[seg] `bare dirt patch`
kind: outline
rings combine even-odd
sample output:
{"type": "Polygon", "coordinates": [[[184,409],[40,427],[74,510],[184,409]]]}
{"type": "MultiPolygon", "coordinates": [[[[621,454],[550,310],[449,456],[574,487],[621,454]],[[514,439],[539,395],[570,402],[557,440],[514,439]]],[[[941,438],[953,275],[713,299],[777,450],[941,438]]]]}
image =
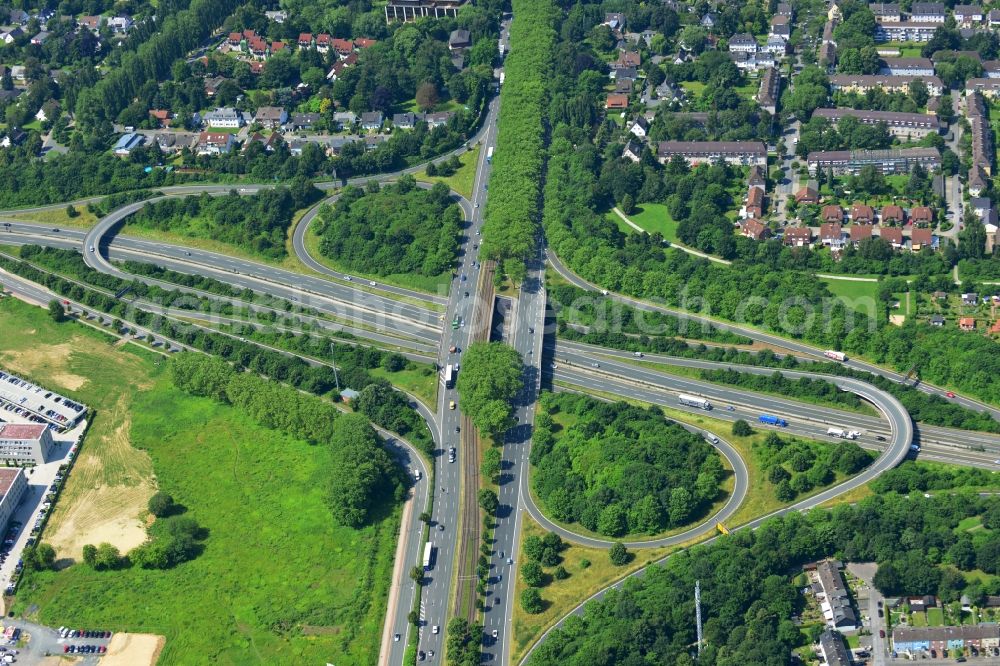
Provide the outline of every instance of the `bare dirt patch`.
{"type": "Polygon", "coordinates": [[[40,346],[36,348],[5,352],[2,357],[4,365],[10,368],[14,372],[29,375],[35,375],[42,371],[43,375],[55,382],[61,387],[74,391],[79,389],[88,381],[86,377],[73,374],[67,370],[69,360],[74,348],[74,343],[63,343],[65,344],[40,346]]]}
{"type": "Polygon", "coordinates": [[[108,651],[100,660],[101,666],[153,666],[157,661],[165,643],[165,637],[157,635],[147,634],[117,633],[112,638],[108,646],[108,651]]]}
{"type": "Polygon", "coordinates": [[[111,409],[99,413],[65,489],[63,497],[53,515],[48,538],[60,557],[80,558],[84,544],[112,543],[123,553],[143,543],[146,538],[145,526],[140,519],[155,488],[151,461],[148,454],[132,447],[129,435],[131,429],[130,400],[123,394],[111,409]]]}

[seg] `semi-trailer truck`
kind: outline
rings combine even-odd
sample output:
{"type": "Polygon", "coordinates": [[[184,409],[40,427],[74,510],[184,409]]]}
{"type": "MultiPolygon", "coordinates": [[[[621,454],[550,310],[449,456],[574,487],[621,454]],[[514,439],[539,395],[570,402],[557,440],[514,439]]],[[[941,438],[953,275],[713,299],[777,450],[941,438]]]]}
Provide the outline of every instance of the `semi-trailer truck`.
{"type": "Polygon", "coordinates": [[[824,356],[831,359],[836,361],[843,362],[847,360],[846,356],[843,352],[831,350],[824,351],[824,356]]]}
{"type": "Polygon", "coordinates": [[[831,427],[827,432],[828,435],[845,439],[855,440],[860,436],[860,432],[831,427]]]}
{"type": "Polygon", "coordinates": [[[490,146],[488,149],[486,157],[488,163],[491,163],[493,154],[494,152],[494,147],[490,146]]]}
{"type": "Polygon", "coordinates": [[[685,394],[679,394],[679,403],[683,405],[691,406],[706,410],[712,410],[712,404],[706,399],[685,394]]]}
{"type": "Polygon", "coordinates": [[[431,566],[431,562],[433,549],[433,545],[430,541],[425,544],[423,556],[423,568],[426,570],[430,570],[431,566]]]}
{"type": "Polygon", "coordinates": [[[759,422],[763,424],[772,425],[782,427],[788,427],[788,422],[781,418],[771,415],[763,414],[759,416],[759,422]]]}

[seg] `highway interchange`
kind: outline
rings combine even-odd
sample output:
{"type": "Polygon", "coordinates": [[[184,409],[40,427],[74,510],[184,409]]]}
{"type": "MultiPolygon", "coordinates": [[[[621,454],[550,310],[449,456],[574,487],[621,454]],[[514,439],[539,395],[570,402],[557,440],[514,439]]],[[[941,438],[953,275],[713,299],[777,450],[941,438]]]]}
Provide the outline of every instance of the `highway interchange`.
{"type": "MultiPolygon", "coordinates": [[[[788,432],[829,441],[827,426],[861,429],[860,445],[881,452],[877,460],[857,476],[778,512],[811,509],[869,481],[903,461],[917,441],[925,458],[1000,470],[1000,436],[913,424],[904,407],[893,396],[857,379],[827,376],[823,378],[863,397],[881,416],[873,416],[814,406],[785,398],[762,395],[660,371],[655,365],[694,368],[732,367],[743,372],[772,374],[772,369],[650,355],[638,360],[630,353],[555,340],[554,331],[546,328],[545,266],[583,289],[600,290],[567,269],[539,240],[525,280],[506,315],[503,340],[518,350],[525,361],[525,386],[515,403],[516,425],[505,435],[503,469],[487,599],[484,609],[484,660],[509,664],[516,563],[523,512],[570,541],[606,548],[610,542],[578,535],[548,521],[527,493],[527,464],[536,399],[545,374],[558,389],[586,390],[694,412],[724,420],[740,418],[753,422],[760,413],[776,414],[789,420],[788,432]],[[716,405],[710,414],[676,403],[679,391],[704,396],[716,405]]],[[[471,202],[455,194],[467,218],[467,230],[461,241],[455,279],[448,294],[432,295],[333,272],[308,255],[304,241],[305,230],[320,208],[317,204],[301,221],[293,237],[294,253],[316,275],[293,272],[245,259],[112,233],[127,216],[150,201],[139,202],[117,209],[89,230],[59,229],[10,217],[33,209],[0,213],[0,244],[33,244],[79,250],[91,268],[131,280],[113,261],[135,260],[206,277],[296,303],[325,316],[294,315],[329,328],[343,330],[442,367],[460,363],[461,353],[469,344],[481,287],[478,243],[491,168],[486,151],[496,144],[497,99],[491,101],[481,131],[469,142],[481,144],[471,202]]],[[[395,577],[379,663],[401,664],[408,640],[409,612],[418,589],[406,573],[422,559],[424,525],[418,517],[431,502],[430,538],[436,553],[422,589],[417,648],[440,664],[453,595],[462,493],[477,491],[465,484],[460,409],[449,408],[459,395],[441,381],[437,404],[422,410],[438,446],[430,462],[392,434],[383,433],[407,470],[420,472],[401,532],[402,575],[395,577]],[[447,462],[450,446],[458,447],[456,464],[447,462]]],[[[713,532],[716,521],[731,517],[747,494],[747,468],[735,450],[722,440],[717,445],[735,474],[735,490],[720,512],[681,535],[629,544],[634,547],[671,545],[713,532]]],[[[747,327],[708,319],[614,293],[607,296],[645,311],[659,311],[740,334],[799,356],[822,359],[822,350],[747,327]]],[[[53,297],[49,291],[3,272],[0,279],[18,295],[43,304],[53,297]]],[[[167,196],[204,192],[223,194],[233,187],[208,185],[162,188],[167,196]]],[[[847,366],[900,381],[902,375],[851,359],[847,366]]],[[[1000,419],[1000,410],[958,395],[955,402],[1000,419]]],[[[198,312],[171,309],[168,316],[198,319],[198,312]]],[[[943,396],[944,390],[920,383],[919,390],[943,396]]],[[[263,186],[240,186],[239,194],[251,194],[263,186]]],[[[187,290],[218,301],[232,300],[213,294],[187,290]]],[[[816,375],[781,370],[791,378],[816,375]]],[[[739,528],[754,528],[766,518],[762,517],[739,528]]],[[[385,181],[400,174],[383,174],[372,179],[385,181]]],[[[175,286],[139,278],[171,289],[175,286]]]]}

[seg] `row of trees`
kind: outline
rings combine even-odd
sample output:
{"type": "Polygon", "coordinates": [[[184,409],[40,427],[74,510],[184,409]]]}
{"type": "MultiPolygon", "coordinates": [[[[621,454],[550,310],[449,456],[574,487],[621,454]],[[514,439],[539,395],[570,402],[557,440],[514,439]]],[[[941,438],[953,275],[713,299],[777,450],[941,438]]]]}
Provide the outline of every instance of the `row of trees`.
{"type": "Polygon", "coordinates": [[[176,386],[190,393],[229,403],[263,426],[281,431],[314,444],[329,446],[332,454],[328,495],[332,514],[338,523],[355,528],[365,525],[376,508],[405,492],[405,479],[401,470],[382,447],[367,418],[359,414],[341,414],[331,403],[251,373],[241,372],[222,359],[194,354],[183,354],[172,358],[170,366],[171,377],[176,386]]]}
{"type": "MultiPolygon", "coordinates": [[[[752,453],[759,466],[763,469],[768,482],[773,486],[776,498],[783,502],[793,502],[798,496],[831,484],[836,478],[835,472],[847,476],[858,473],[873,461],[874,455],[853,442],[845,441],[830,446],[818,442],[791,438],[783,438],[772,432],[762,441],[753,445],[752,453]]],[[[737,432],[737,426],[749,430],[746,422],[737,421],[732,431],[737,432]]]]}
{"type": "Polygon", "coordinates": [[[610,404],[586,396],[545,393],[539,401],[545,411],[536,417],[531,456],[533,488],[551,516],[557,520],[580,524],[587,529],[607,536],[620,537],[629,534],[651,534],[682,526],[704,515],[718,496],[725,472],[718,452],[700,436],[665,418],[659,407],[642,409],[623,402],[610,404]],[[564,412],[573,424],[557,431],[555,418],[564,412]]]}
{"type": "MultiPolygon", "coordinates": [[[[428,429],[402,393],[386,390],[384,382],[374,378],[366,369],[380,367],[403,369],[390,353],[360,346],[336,345],[330,338],[319,338],[307,343],[315,350],[315,356],[335,359],[339,375],[330,366],[312,365],[298,357],[264,348],[253,342],[165,318],[36,268],[26,263],[0,257],[0,267],[45,286],[65,297],[112,316],[124,318],[189,347],[217,356],[233,364],[237,369],[247,369],[307,392],[319,395],[327,394],[338,386],[338,379],[348,386],[372,396],[381,396],[381,401],[371,400],[361,403],[369,405],[366,416],[383,426],[409,438],[413,443],[427,451],[435,448],[428,429]]],[[[256,335],[256,331],[246,329],[245,333],[256,335]]],[[[287,345],[297,349],[301,342],[287,345]]],[[[121,321],[117,320],[118,330],[122,329],[121,321]]],[[[120,281],[121,288],[129,282],[120,281]]]]}
{"type": "Polygon", "coordinates": [[[366,190],[355,187],[346,188],[334,205],[321,207],[316,232],[320,238],[320,251],[350,270],[381,275],[408,273],[434,277],[450,271],[455,260],[456,247],[463,223],[463,215],[450,196],[449,188],[441,181],[428,190],[417,188],[413,176],[405,175],[396,184],[381,187],[373,181],[366,190]]]}
{"type": "Polygon", "coordinates": [[[289,185],[264,190],[252,195],[241,195],[234,190],[225,196],[212,196],[207,193],[182,198],[168,198],[149,204],[137,211],[126,220],[126,224],[143,228],[174,232],[184,236],[206,238],[221,241],[274,260],[286,257],[286,235],[295,212],[316,202],[322,197],[322,192],[304,178],[295,178],[289,185]]]}
{"type": "Polygon", "coordinates": [[[791,579],[801,565],[830,555],[846,561],[874,561],[880,563],[876,583],[886,594],[939,594],[946,603],[966,591],[974,599],[996,586],[996,579],[967,585],[961,573],[937,564],[943,560],[963,570],[980,561],[995,570],[1000,533],[993,529],[974,532],[982,542],[977,544],[966,531],[955,529],[961,520],[975,515],[992,516],[997,510],[997,499],[946,494],[929,499],[890,494],[867,499],[855,506],[845,506],[770,520],[756,531],[745,531],[672,556],[663,566],[651,566],[643,576],[629,579],[621,589],[611,591],[599,602],[590,603],[582,616],[552,632],[529,659],[530,666],[657,662],[688,666],[695,663],[690,651],[695,640],[693,587],[700,580],[705,642],[697,663],[704,665],[783,664],[792,659],[791,651],[810,640],[789,618],[802,610],[803,601],[791,579]]]}
{"type": "Polygon", "coordinates": [[[501,91],[496,151],[493,161],[494,166],[490,180],[493,187],[487,205],[482,250],[485,256],[502,262],[502,271],[518,282],[525,274],[525,261],[534,246],[539,210],[539,190],[542,179],[544,156],[544,119],[547,96],[546,77],[550,69],[558,11],[551,0],[512,0],[514,15],[510,30],[510,41],[514,46],[505,64],[506,82],[501,91]]]}

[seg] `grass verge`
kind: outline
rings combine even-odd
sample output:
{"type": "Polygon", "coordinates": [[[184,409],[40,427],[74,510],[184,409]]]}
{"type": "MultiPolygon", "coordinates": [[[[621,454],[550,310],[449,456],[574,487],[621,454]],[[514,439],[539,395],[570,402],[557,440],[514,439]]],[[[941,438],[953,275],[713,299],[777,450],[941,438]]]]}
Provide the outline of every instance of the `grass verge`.
{"type": "Polygon", "coordinates": [[[427,176],[425,169],[414,174],[414,178],[419,182],[432,183],[439,181],[443,182],[452,190],[471,200],[473,193],[475,177],[481,146],[477,144],[473,149],[459,156],[462,166],[451,175],[446,177],[436,176],[427,176]]]}
{"type": "Polygon", "coordinates": [[[87,205],[78,205],[74,207],[78,214],[74,217],[69,216],[66,208],[49,209],[36,211],[28,213],[13,213],[7,216],[12,220],[20,220],[36,222],[58,228],[62,227],[88,229],[97,222],[97,217],[87,209],[87,205]]]}

